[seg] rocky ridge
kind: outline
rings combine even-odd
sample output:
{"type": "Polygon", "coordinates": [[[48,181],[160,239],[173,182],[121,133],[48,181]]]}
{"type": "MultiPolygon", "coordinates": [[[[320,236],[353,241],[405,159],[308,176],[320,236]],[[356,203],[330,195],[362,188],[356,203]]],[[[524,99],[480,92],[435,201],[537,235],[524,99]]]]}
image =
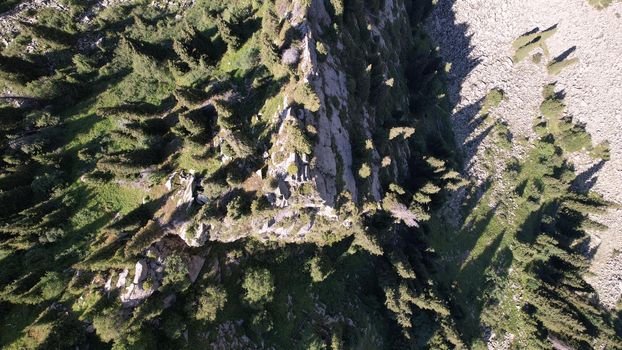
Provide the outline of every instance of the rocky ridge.
{"type": "MultiPolygon", "coordinates": [[[[279,109],[272,118],[276,131],[272,148],[266,153],[267,167],[266,176],[277,180],[274,186],[267,190],[266,197],[273,208],[266,213],[254,215],[250,223],[243,223],[244,230],[236,223],[228,221],[224,227],[215,223],[206,224],[210,228],[209,239],[229,242],[250,235],[263,240],[275,240],[291,242],[318,242],[321,233],[334,223],[348,229],[353,225],[352,218],[339,218],[340,198],[346,194],[349,201],[357,203],[361,198],[353,157],[351,130],[353,122],[350,118],[360,118],[351,112],[352,94],[348,89],[348,78],[344,69],[347,64],[342,56],[344,45],[339,38],[329,44],[324,38],[328,36],[328,28],[334,24],[323,3],[317,0],[308,3],[296,2],[276,2],[278,21],[286,21],[301,39],[293,42],[292,46],[283,50],[281,61],[299,74],[299,79],[292,78],[289,84],[283,88],[282,99],[279,109]],[[300,134],[310,133],[314,136],[309,149],[296,149],[301,142],[300,134]],[[318,46],[322,46],[322,54],[318,53],[318,46]]],[[[397,19],[401,9],[392,1],[386,1],[379,14],[373,18],[377,23],[368,27],[379,43],[387,48],[380,31],[397,19]]],[[[375,149],[372,156],[370,180],[370,195],[376,202],[382,199],[382,191],[380,181],[381,157],[375,149]]],[[[391,171],[394,175],[407,173],[406,159],[410,153],[406,143],[402,142],[394,149],[396,162],[389,163],[391,171]]],[[[371,140],[374,121],[367,106],[362,106],[363,134],[371,140]]],[[[262,171],[258,170],[254,176],[264,180],[262,171]]]]}

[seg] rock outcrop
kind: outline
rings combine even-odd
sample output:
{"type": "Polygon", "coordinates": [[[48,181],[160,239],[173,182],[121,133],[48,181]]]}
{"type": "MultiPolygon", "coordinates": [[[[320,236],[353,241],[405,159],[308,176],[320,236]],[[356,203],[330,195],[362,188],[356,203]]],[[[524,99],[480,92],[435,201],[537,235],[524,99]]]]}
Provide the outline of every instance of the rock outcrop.
{"type": "Polygon", "coordinates": [[[192,221],[191,211],[205,203],[206,199],[197,195],[196,190],[198,180],[192,172],[188,174],[175,172],[168,177],[164,187],[170,191],[165,205],[156,214],[156,219],[162,230],[167,234],[171,234],[178,235],[189,246],[201,246],[207,239],[208,232],[206,226],[201,222],[196,223],[192,221]]]}
{"type": "MultiPolygon", "coordinates": [[[[326,40],[333,26],[338,25],[322,1],[292,2],[276,1],[278,19],[291,27],[298,39],[291,42],[290,46],[283,49],[281,61],[298,73],[283,90],[281,107],[272,118],[277,130],[267,160],[267,176],[275,180],[274,186],[264,193],[273,208],[262,213],[255,213],[242,224],[226,221],[225,228],[217,222],[209,222],[211,240],[230,241],[250,235],[263,240],[275,240],[291,242],[321,242],[323,233],[334,231],[329,227],[354,227],[351,221],[357,219],[350,216],[347,226],[339,214],[344,201],[359,205],[364,201],[381,201],[384,190],[379,177],[381,170],[386,172],[385,177],[395,179],[408,173],[407,159],[411,156],[407,143],[396,139],[386,155],[381,156],[373,144],[373,134],[378,128],[378,114],[385,114],[365,96],[357,96],[351,81],[358,78],[349,73],[350,61],[359,59],[345,54],[346,49],[342,37],[326,40]],[[358,176],[361,159],[356,159],[354,148],[361,139],[367,139],[366,157],[370,171],[369,179],[358,176]],[[399,160],[385,165],[387,158],[399,160]],[[351,136],[355,131],[357,140],[351,136]]],[[[386,32],[396,19],[408,23],[399,13],[406,13],[392,1],[386,1],[377,13],[367,9],[370,46],[381,45],[383,56],[404,49],[386,32]]],[[[381,74],[381,89],[392,89],[396,79],[389,79],[387,70],[401,70],[400,61],[390,62],[390,68],[375,67],[381,74]]],[[[396,110],[407,110],[407,99],[397,93],[395,99],[399,101],[396,110]]],[[[347,38],[356,29],[343,28],[347,38]]],[[[371,74],[371,64],[363,74],[371,74]]]]}
{"type": "Polygon", "coordinates": [[[155,271],[151,269],[146,260],[142,259],[137,262],[135,266],[133,281],[124,289],[122,289],[122,294],[120,295],[120,299],[124,306],[129,307],[136,306],[139,302],[153,294],[155,290],[159,287],[159,282],[155,275],[155,271]],[[148,286],[144,285],[144,282],[150,274],[154,281],[152,285],[148,286]]]}

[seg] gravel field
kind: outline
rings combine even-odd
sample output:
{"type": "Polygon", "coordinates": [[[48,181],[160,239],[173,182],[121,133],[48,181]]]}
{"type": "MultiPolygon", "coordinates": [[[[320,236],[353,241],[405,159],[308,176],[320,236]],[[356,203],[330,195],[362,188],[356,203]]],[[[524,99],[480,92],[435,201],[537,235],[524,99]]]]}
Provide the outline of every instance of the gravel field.
{"type": "MultiPolygon", "coordinates": [[[[566,93],[567,113],[585,124],[595,143],[606,140],[610,142],[612,158],[606,163],[594,163],[586,157],[573,157],[577,172],[597,191],[613,202],[622,203],[622,3],[617,3],[604,10],[597,10],[591,7],[586,0],[440,0],[427,24],[429,32],[436,42],[445,61],[451,64],[449,94],[456,106],[453,112],[454,130],[458,144],[463,146],[468,174],[479,183],[489,176],[484,169],[480,152],[488,141],[472,121],[476,116],[482,98],[493,88],[504,89],[506,98],[493,113],[506,121],[515,138],[533,139],[532,125],[542,99],[542,87],[549,82],[557,82],[557,87],[566,93]],[[528,58],[517,65],[512,62],[513,51],[512,42],[521,35],[537,27],[542,30],[556,25],[558,32],[546,41],[551,55],[538,65],[528,58]],[[579,63],[566,68],[557,76],[548,75],[545,63],[567,51],[571,52],[569,58],[579,58],[579,63]]],[[[593,244],[598,246],[588,279],[598,291],[602,304],[613,308],[622,293],[622,248],[622,209],[613,209],[597,219],[609,226],[608,231],[593,234],[593,244]]],[[[519,157],[523,147],[515,145],[512,152],[519,157]]]]}

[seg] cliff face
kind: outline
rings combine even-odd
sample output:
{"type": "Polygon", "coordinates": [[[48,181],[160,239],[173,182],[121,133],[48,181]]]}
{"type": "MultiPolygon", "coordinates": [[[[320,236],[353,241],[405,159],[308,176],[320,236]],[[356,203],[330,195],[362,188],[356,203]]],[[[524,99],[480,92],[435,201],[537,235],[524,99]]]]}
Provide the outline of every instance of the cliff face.
{"type": "Polygon", "coordinates": [[[270,148],[266,154],[266,178],[261,178],[261,171],[252,175],[272,184],[262,187],[263,195],[270,201],[270,208],[243,218],[236,223],[228,222],[225,227],[215,222],[210,223],[211,230],[207,234],[211,240],[229,241],[250,235],[263,240],[273,240],[321,243],[327,234],[334,234],[333,241],[351,233],[345,232],[358,224],[356,215],[340,215],[344,203],[350,203],[357,207],[366,205],[378,206],[389,184],[407,178],[410,152],[407,139],[400,137],[388,140],[389,130],[394,127],[411,127],[413,122],[400,117],[408,111],[409,98],[401,61],[412,43],[409,37],[400,34],[409,32],[410,28],[403,3],[389,0],[370,6],[349,4],[356,16],[343,17],[343,2],[338,2],[315,1],[285,1],[267,2],[263,8],[264,16],[261,36],[279,55],[270,67],[273,74],[286,82],[279,92],[279,109],[269,117],[274,132],[270,148]],[[344,232],[335,232],[334,227],[344,227],[344,232]]]}
{"type": "MultiPolygon", "coordinates": [[[[343,23],[338,16],[330,17],[322,1],[313,1],[308,10],[307,30],[303,47],[303,59],[299,68],[303,76],[301,83],[311,85],[319,100],[320,108],[308,122],[319,130],[315,149],[316,165],[315,174],[317,188],[327,205],[334,206],[335,198],[343,191],[347,191],[355,203],[369,199],[379,201],[383,197],[379,178],[380,158],[377,148],[373,144],[373,133],[383,127],[376,115],[376,109],[382,101],[375,100],[365,89],[371,89],[371,78],[380,79],[374,82],[374,92],[379,94],[400,93],[387,84],[390,70],[401,71],[399,59],[389,64],[393,67],[383,66],[385,62],[392,62],[387,53],[392,51],[398,55],[403,49],[400,43],[392,42],[387,46],[383,36],[390,36],[389,27],[406,23],[406,19],[395,14],[400,13],[393,1],[389,0],[382,7],[365,9],[356,23],[343,23]],[[357,173],[362,162],[353,158],[360,156],[359,142],[369,140],[372,144],[366,146],[371,173],[368,180],[357,183],[357,173]],[[359,43],[361,49],[353,52],[343,43],[360,35],[363,30],[364,41],[359,43]],[[377,62],[367,61],[364,72],[354,70],[368,57],[373,57],[377,62]],[[335,40],[328,37],[335,27],[343,29],[335,40]],[[318,58],[317,46],[326,51],[318,58]]],[[[396,155],[407,150],[402,143],[395,151],[396,155]]],[[[397,168],[391,172],[393,178],[397,175],[397,168]]],[[[393,105],[396,111],[405,106],[393,105]]],[[[385,110],[379,113],[391,113],[385,110]]],[[[405,165],[402,170],[407,170],[405,165]]]]}

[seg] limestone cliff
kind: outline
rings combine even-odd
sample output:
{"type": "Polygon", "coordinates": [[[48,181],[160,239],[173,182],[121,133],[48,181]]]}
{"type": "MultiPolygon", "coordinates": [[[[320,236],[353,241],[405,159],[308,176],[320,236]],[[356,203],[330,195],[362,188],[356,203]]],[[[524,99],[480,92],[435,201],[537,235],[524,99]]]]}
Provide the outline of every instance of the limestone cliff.
{"type": "Polygon", "coordinates": [[[280,55],[271,70],[275,76],[282,75],[287,82],[281,89],[279,107],[269,119],[273,129],[272,143],[265,154],[265,169],[260,168],[245,182],[260,181],[259,190],[269,202],[269,207],[237,219],[218,220],[199,218],[195,224],[211,240],[230,241],[249,236],[261,239],[291,242],[317,242],[338,240],[359,224],[357,215],[349,209],[345,216],[346,207],[363,207],[366,203],[377,207],[390,183],[400,181],[408,176],[408,160],[410,152],[406,137],[388,138],[391,127],[410,127],[412,122],[402,117],[409,109],[409,98],[401,60],[412,44],[408,39],[400,38],[400,32],[410,30],[403,3],[389,0],[375,6],[360,8],[356,20],[345,20],[341,15],[343,3],[337,1],[330,3],[316,1],[278,1],[264,4],[263,35],[280,55]],[[278,35],[267,32],[276,28],[278,35]]]}

